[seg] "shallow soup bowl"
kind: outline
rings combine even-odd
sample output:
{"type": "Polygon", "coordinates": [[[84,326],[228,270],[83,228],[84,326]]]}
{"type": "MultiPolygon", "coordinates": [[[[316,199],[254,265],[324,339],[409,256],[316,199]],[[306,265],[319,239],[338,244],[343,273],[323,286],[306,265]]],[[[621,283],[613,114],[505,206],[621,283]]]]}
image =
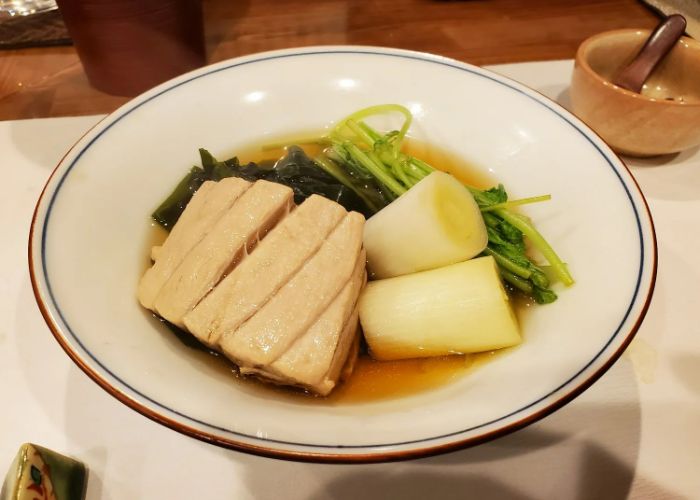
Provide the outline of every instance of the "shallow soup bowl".
{"type": "Polygon", "coordinates": [[[651,299],[656,271],[656,248],[652,221],[642,194],[623,164],[600,139],[575,117],[534,91],[489,71],[434,55],[371,47],[318,47],[271,52],[230,60],[182,76],[143,94],[108,116],[76,143],[55,170],[38,203],[30,236],[30,268],[36,299],[56,339],[81,369],[109,393],[140,413],[175,430],[218,445],[267,456],[308,461],[347,462],[396,460],[424,456],[474,445],[524,427],[565,405],[599,378],[620,355],[638,329],[651,299]],[[448,151],[505,186],[512,198],[551,193],[553,200],[523,209],[566,261],[577,283],[570,288],[554,285],[560,299],[550,305],[529,307],[520,317],[524,343],[438,386],[397,396],[360,402],[314,401],[257,388],[241,382],[211,358],[188,348],[137,303],[134,290],[147,264],[151,230],[150,213],[198,159],[197,148],[204,147],[221,157],[277,137],[324,128],[360,107],[389,102],[403,104],[414,113],[411,135],[427,147],[448,151]]]}

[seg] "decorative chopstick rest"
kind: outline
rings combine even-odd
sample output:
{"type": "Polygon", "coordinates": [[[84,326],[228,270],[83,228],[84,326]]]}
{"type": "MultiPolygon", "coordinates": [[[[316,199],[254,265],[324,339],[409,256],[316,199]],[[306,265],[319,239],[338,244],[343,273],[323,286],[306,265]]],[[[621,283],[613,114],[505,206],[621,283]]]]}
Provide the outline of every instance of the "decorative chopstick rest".
{"type": "Polygon", "coordinates": [[[84,500],[87,481],[87,469],[83,463],[50,450],[30,443],[22,445],[8,472],[0,492],[0,500],[84,500]]]}

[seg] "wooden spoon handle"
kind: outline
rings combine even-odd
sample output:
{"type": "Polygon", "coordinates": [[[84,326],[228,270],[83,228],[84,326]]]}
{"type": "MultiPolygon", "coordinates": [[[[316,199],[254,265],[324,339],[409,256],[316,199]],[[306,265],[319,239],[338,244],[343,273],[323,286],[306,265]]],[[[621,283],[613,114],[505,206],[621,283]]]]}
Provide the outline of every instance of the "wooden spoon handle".
{"type": "Polygon", "coordinates": [[[657,26],[633,61],[622,70],[613,81],[614,85],[639,93],[644,83],[657,65],[662,60],[686,30],[686,21],[683,16],[675,14],[668,17],[657,26]]]}

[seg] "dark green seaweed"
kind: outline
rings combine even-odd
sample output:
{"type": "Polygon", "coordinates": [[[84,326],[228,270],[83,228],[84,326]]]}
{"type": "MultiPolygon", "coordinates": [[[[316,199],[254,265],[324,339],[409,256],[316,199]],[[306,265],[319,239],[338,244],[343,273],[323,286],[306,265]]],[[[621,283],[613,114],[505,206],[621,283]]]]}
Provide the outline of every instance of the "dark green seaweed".
{"type": "MultiPolygon", "coordinates": [[[[314,193],[337,202],[349,210],[360,212],[368,218],[379,209],[367,204],[356,191],[364,186],[367,188],[366,183],[354,188],[348,186],[325,171],[298,146],[291,146],[284,157],[276,162],[248,163],[242,166],[236,156],[220,162],[207,149],[199,149],[202,167],[194,166],[186,176],[181,180],[173,191],[151,215],[154,220],[169,231],[175,224],[196,191],[207,180],[218,181],[227,177],[238,177],[253,182],[261,179],[286,185],[293,189],[295,202],[299,204],[314,193]]],[[[389,202],[382,199],[380,193],[375,193],[373,200],[381,200],[381,208],[389,202]]]]}
{"type": "Polygon", "coordinates": [[[152,218],[169,231],[177,221],[194,194],[207,179],[206,174],[202,168],[195,166],[190,169],[188,174],[181,180],[173,191],[159,206],[152,214],[152,218]]]}

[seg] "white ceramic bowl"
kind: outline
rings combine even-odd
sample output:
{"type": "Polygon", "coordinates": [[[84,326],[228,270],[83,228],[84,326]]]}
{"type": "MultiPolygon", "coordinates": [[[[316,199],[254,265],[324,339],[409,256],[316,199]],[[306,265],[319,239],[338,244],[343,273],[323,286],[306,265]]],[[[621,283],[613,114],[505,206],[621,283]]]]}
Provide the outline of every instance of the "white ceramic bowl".
{"type": "Polygon", "coordinates": [[[103,120],[76,144],[57,167],[38,202],[30,237],[30,267],[36,299],[57,340],[83,371],[114,396],[137,411],[176,430],[213,443],[263,455],[303,460],[334,461],[382,461],[422,456],[476,444],[522,427],[560,408],[594,382],[617,359],[638,328],[651,299],[656,270],[656,244],[651,217],[637,185],[624,165],[596,135],[569,113],[532,90],[482,69],[433,55],[379,48],[357,47],[316,47],[259,54],[227,61],[179,77],[136,98],[103,120]],[[551,193],[554,200],[525,210],[568,263],[578,282],[551,305],[534,308],[523,323],[524,343],[452,383],[414,396],[362,404],[318,405],[249,390],[199,357],[191,355],[137,304],[134,287],[147,262],[148,215],[192,163],[197,163],[198,146],[223,154],[262,139],[300,130],[318,129],[363,106],[389,102],[405,103],[415,114],[413,135],[480,165],[505,185],[513,197],[551,193]]]}

